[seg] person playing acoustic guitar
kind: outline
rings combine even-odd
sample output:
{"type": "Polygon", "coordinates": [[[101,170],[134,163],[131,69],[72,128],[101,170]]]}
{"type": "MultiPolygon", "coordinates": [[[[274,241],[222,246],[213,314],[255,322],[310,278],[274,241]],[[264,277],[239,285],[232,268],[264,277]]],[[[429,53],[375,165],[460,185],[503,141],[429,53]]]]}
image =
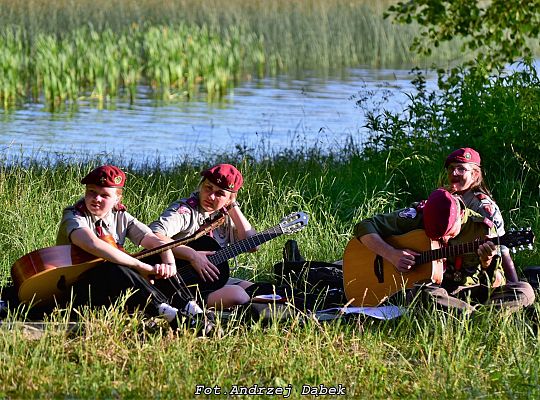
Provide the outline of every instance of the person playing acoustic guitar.
{"type": "MultiPolygon", "coordinates": [[[[202,315],[202,309],[188,296],[182,296],[181,311],[169,305],[165,296],[150,281],[168,278],[176,273],[175,260],[171,250],[162,251],[160,263],[150,264],[135,258],[124,252],[122,247],[127,238],[137,245],[147,248],[153,248],[165,244],[147,226],[133,217],[122,203],[122,193],[126,180],[126,174],[116,166],[105,165],[94,169],[80,181],[86,185],[85,196],[74,205],[64,209],[63,215],[57,234],[57,245],[73,244],[86,252],[109,262],[84,272],[73,287],[75,296],[74,306],[89,304],[93,306],[108,306],[121,296],[130,293],[126,301],[127,308],[131,311],[142,308],[150,316],[161,315],[170,322],[173,328],[178,326],[178,319],[190,319],[190,324],[202,315]]],[[[205,326],[203,330],[208,331],[211,326],[205,326]]]]}
{"type": "MultiPolygon", "coordinates": [[[[201,172],[202,177],[197,190],[188,197],[174,202],[162,213],[158,219],[149,225],[153,232],[160,238],[166,241],[187,237],[197,230],[207,218],[223,210],[227,213],[226,222],[212,232],[212,236],[219,246],[224,246],[253,236],[256,232],[242,212],[239,204],[236,200],[238,191],[243,186],[243,176],[237,168],[229,164],[218,164],[201,172]]],[[[222,288],[203,290],[200,294],[209,306],[226,308],[236,305],[244,304],[251,300],[245,289],[253,283],[231,277],[222,288]]],[[[172,250],[177,257],[188,261],[203,282],[213,282],[219,279],[220,271],[217,266],[211,263],[206,256],[213,252],[192,250],[188,257],[184,251],[172,250]]],[[[166,294],[172,289],[165,281],[159,283],[160,289],[166,294]]]]}
{"type": "MultiPolygon", "coordinates": [[[[457,193],[461,196],[467,208],[469,208],[490,219],[494,224],[497,230],[497,235],[502,236],[505,234],[504,223],[500,210],[495,201],[484,179],[481,164],[481,158],[479,153],[475,150],[471,148],[461,148],[454,151],[447,156],[444,166],[447,172],[448,190],[452,193],[457,193]]],[[[511,282],[515,282],[519,281],[515,267],[507,247],[501,245],[501,259],[507,281],[511,282]]]]}
{"type": "MultiPolygon", "coordinates": [[[[415,268],[415,257],[420,254],[406,248],[396,248],[385,241],[386,237],[405,234],[416,229],[425,229],[425,233],[430,239],[438,241],[444,246],[462,244],[479,239],[497,236],[493,224],[490,220],[465,207],[461,198],[441,188],[432,192],[426,201],[392,213],[376,215],[362,221],[355,226],[355,235],[363,245],[388,261],[400,272],[405,274],[415,268]]],[[[526,282],[510,282],[506,284],[497,247],[494,241],[488,240],[478,246],[476,253],[447,257],[444,263],[444,274],[441,282],[424,284],[415,286],[415,290],[420,290],[439,305],[445,308],[454,308],[473,313],[475,304],[489,304],[498,307],[516,308],[532,304],[535,297],[532,287],[526,282]]]]}

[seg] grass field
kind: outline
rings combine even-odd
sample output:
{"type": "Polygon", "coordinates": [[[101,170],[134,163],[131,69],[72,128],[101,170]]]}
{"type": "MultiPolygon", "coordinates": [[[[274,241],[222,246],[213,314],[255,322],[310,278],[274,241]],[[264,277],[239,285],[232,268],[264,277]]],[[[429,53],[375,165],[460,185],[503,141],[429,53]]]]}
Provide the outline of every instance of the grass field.
{"type": "MultiPolygon", "coordinates": [[[[385,322],[366,319],[321,323],[301,313],[290,320],[265,324],[234,316],[224,328],[224,336],[202,339],[186,334],[175,337],[163,327],[150,329],[139,316],[125,315],[120,304],[108,310],[81,310],[82,330],[66,334],[67,312],[59,310],[51,316],[46,331],[34,336],[19,326],[10,329],[8,322],[25,320],[21,312],[9,315],[0,327],[2,379],[0,383],[0,397],[8,398],[193,398],[198,389],[217,387],[221,394],[204,395],[203,399],[228,397],[223,393],[243,389],[253,391],[238,397],[247,399],[256,389],[272,387],[290,391],[290,398],[315,398],[314,392],[304,397],[301,392],[320,385],[345,389],[347,398],[442,398],[446,399],[493,398],[534,398],[540,395],[538,368],[540,357],[537,333],[539,306],[510,315],[488,309],[472,318],[428,310],[413,312],[395,320],[385,322]]],[[[355,222],[374,213],[394,209],[429,193],[440,176],[444,151],[424,157],[423,177],[409,177],[405,186],[397,168],[368,160],[350,149],[334,155],[322,156],[316,150],[286,154],[255,163],[248,157],[218,157],[214,160],[235,162],[243,172],[246,183],[239,196],[244,211],[259,230],[275,224],[283,216],[295,210],[305,210],[311,217],[309,227],[294,236],[307,259],[333,260],[341,257],[355,222]]],[[[96,164],[108,160],[68,161],[58,164],[0,163],[0,220],[1,272],[4,284],[8,283],[10,266],[19,257],[34,249],[53,245],[62,208],[75,202],[82,194],[81,177],[96,164]]],[[[117,161],[128,173],[125,201],[131,213],[148,223],[173,200],[187,194],[196,186],[202,165],[179,164],[167,169],[154,165],[147,168],[132,169],[129,161],[117,161]]],[[[284,236],[262,246],[258,253],[240,256],[235,275],[256,280],[272,280],[271,265],[280,259],[284,236]]],[[[509,226],[531,225],[535,231],[539,230],[538,201],[532,193],[521,193],[518,198],[501,199],[499,203],[509,226]]],[[[502,169],[491,171],[490,177],[499,176],[495,194],[512,192],[520,183],[502,169]]],[[[520,252],[514,256],[518,266],[539,264],[538,250],[520,252]]],[[[282,397],[262,393],[257,398],[282,397]]]]}

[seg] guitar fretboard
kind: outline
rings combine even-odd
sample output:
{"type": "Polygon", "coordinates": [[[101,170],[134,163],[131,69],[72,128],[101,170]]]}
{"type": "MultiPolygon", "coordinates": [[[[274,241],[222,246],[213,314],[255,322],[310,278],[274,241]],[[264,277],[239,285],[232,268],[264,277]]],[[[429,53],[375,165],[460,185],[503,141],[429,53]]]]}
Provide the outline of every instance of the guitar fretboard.
{"type": "Polygon", "coordinates": [[[428,250],[421,253],[416,258],[416,264],[422,264],[427,263],[436,260],[446,258],[453,256],[474,253],[478,249],[480,245],[484,243],[488,240],[493,241],[496,245],[505,244],[501,242],[502,237],[500,238],[493,238],[485,240],[476,240],[472,242],[465,243],[453,245],[436,249],[428,250]]]}
{"type": "Polygon", "coordinates": [[[418,259],[417,264],[423,264],[434,260],[446,258],[450,256],[461,255],[475,252],[478,248],[481,242],[471,242],[468,243],[450,246],[437,249],[429,250],[421,253],[421,255],[417,257],[418,259]]]}
{"type": "Polygon", "coordinates": [[[220,250],[207,258],[215,265],[219,264],[240,254],[248,251],[262,244],[283,234],[282,228],[278,225],[256,234],[250,237],[232,244],[220,250]]]}

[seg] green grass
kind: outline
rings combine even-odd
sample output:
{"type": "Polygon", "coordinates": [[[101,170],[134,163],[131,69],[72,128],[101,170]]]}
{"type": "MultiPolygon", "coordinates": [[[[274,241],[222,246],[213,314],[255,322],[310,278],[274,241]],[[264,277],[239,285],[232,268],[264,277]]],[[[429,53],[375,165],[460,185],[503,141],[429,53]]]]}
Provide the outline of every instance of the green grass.
{"type": "MultiPolygon", "coordinates": [[[[68,335],[62,327],[68,320],[67,312],[59,310],[50,317],[51,323],[42,336],[33,338],[20,327],[9,329],[5,322],[0,328],[2,379],[0,385],[0,396],[7,398],[193,398],[197,385],[219,386],[225,391],[236,385],[250,387],[254,385],[292,387],[292,398],[301,398],[302,385],[345,386],[348,398],[509,398],[534,398],[540,395],[538,369],[540,358],[537,334],[539,307],[511,315],[487,309],[472,319],[430,310],[411,313],[397,320],[385,322],[365,320],[321,324],[302,314],[288,321],[271,323],[267,326],[235,317],[226,325],[222,337],[199,339],[187,333],[174,338],[164,327],[150,329],[138,315],[125,315],[120,304],[107,310],[81,310],[82,330],[68,335]]],[[[409,186],[403,186],[399,169],[383,161],[368,160],[351,149],[323,157],[317,150],[283,153],[255,163],[251,157],[234,155],[207,160],[205,165],[218,160],[234,162],[244,173],[245,185],[239,196],[244,212],[259,230],[275,224],[281,217],[295,210],[304,210],[310,214],[309,226],[294,236],[308,259],[334,260],[341,257],[355,222],[374,213],[392,210],[430,192],[440,171],[444,154],[434,153],[423,157],[424,179],[408,176],[409,186]]],[[[34,249],[53,245],[62,208],[76,201],[82,193],[81,178],[94,166],[109,160],[66,161],[61,163],[1,162],[0,167],[0,228],[1,268],[4,284],[8,281],[10,265],[19,257],[34,249]]],[[[129,160],[115,160],[128,174],[125,202],[131,212],[145,222],[151,221],[173,200],[190,192],[197,184],[202,165],[183,163],[167,168],[156,165],[134,169],[129,160]]],[[[234,274],[256,280],[270,280],[272,264],[279,260],[286,236],[264,244],[258,252],[239,257],[240,268],[234,274]]],[[[498,199],[509,224],[530,224],[537,233],[540,229],[537,200],[531,193],[519,193],[520,210],[507,211],[517,199],[498,199]]],[[[538,250],[520,252],[514,257],[518,266],[540,263],[538,250]]],[[[498,178],[508,191],[517,187],[513,171],[501,170],[498,178]]],[[[24,314],[9,315],[4,321],[23,321],[24,314]]],[[[412,157],[398,164],[402,168],[416,160],[412,157]]]]}

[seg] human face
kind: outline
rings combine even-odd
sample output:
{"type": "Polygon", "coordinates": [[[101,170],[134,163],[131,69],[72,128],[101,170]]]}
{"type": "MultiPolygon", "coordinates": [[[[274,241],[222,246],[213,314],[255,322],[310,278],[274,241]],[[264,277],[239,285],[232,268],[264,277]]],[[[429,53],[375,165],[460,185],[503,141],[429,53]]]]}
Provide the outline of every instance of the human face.
{"type": "Polygon", "coordinates": [[[203,209],[207,212],[211,213],[221,209],[231,203],[233,193],[225,190],[207,180],[204,180],[200,188],[199,195],[200,203],[203,209]]]}
{"type": "Polygon", "coordinates": [[[117,188],[103,187],[92,184],[87,184],[84,199],[86,207],[91,213],[97,217],[102,218],[108,214],[120,200],[120,196],[117,188]]]}
{"type": "Polygon", "coordinates": [[[477,181],[479,172],[476,166],[470,163],[452,163],[447,167],[448,179],[452,192],[462,193],[470,189],[477,181]]]}

